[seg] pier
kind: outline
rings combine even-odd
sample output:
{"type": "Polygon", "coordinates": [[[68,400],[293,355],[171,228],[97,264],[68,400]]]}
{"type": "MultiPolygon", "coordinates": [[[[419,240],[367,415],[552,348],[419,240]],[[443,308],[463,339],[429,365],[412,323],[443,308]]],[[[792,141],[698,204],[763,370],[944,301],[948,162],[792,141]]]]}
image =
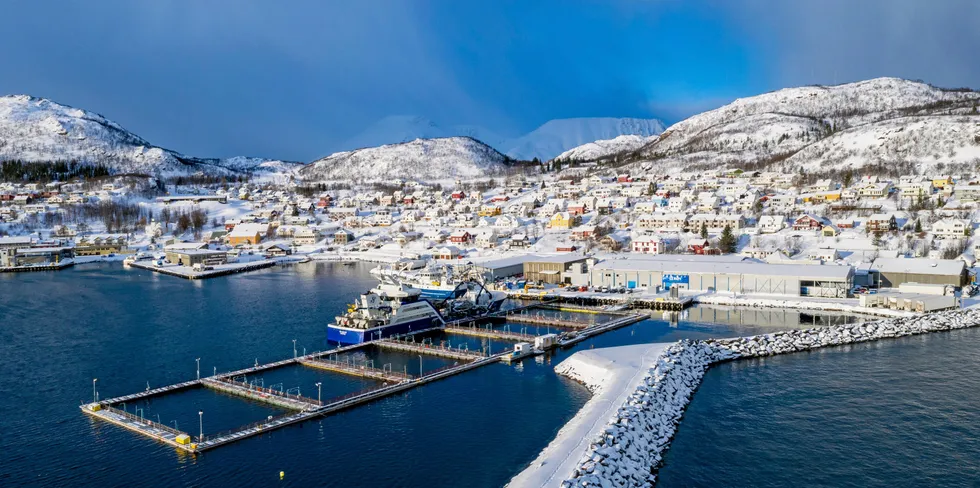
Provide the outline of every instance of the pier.
{"type": "Polygon", "coordinates": [[[273,405],[282,408],[300,411],[313,410],[322,406],[319,401],[301,396],[295,395],[229,378],[207,378],[201,381],[204,386],[226,393],[273,405]]]}
{"type": "Polygon", "coordinates": [[[482,352],[476,352],[459,348],[455,349],[446,346],[393,340],[389,339],[383,339],[372,343],[379,347],[407,352],[414,354],[422,354],[468,362],[483,359],[488,356],[482,352]]]}
{"type": "Polygon", "coordinates": [[[57,263],[53,263],[41,265],[10,266],[4,267],[0,267],[0,273],[7,272],[27,272],[50,271],[57,271],[74,266],[75,262],[70,260],[57,263]]]}
{"type": "Polygon", "coordinates": [[[392,371],[391,369],[377,368],[363,364],[353,364],[353,363],[327,359],[303,359],[298,362],[305,366],[349,375],[377,380],[385,382],[400,382],[413,380],[413,376],[402,372],[392,371]]]}
{"type": "MultiPolygon", "coordinates": [[[[513,351],[506,349],[494,354],[489,351],[471,351],[463,347],[454,348],[429,342],[416,342],[414,334],[407,334],[400,337],[381,339],[285,359],[233,371],[82,405],[81,409],[88,415],[114,424],[191,453],[197,453],[293,424],[364,404],[473,369],[513,358],[513,351]],[[194,436],[118,410],[114,404],[167,393],[196,386],[202,386],[225,393],[273,405],[290,412],[229,430],[210,435],[194,436]],[[294,364],[377,380],[380,384],[358,392],[322,401],[265,387],[260,381],[247,382],[247,378],[267,370],[294,364]],[[418,355],[425,355],[453,359],[456,363],[423,373],[417,377],[385,368],[377,369],[373,365],[342,362],[330,356],[371,346],[418,355]]],[[[479,327],[477,322],[509,320],[508,314],[541,306],[537,304],[518,309],[498,312],[486,316],[449,322],[445,326],[427,330],[439,330],[447,333],[521,342],[534,342],[536,335],[479,327]]],[[[593,336],[646,319],[649,314],[600,311],[618,317],[608,322],[592,325],[576,322],[576,330],[561,332],[557,345],[567,347],[593,336]]],[[[536,325],[562,326],[570,321],[557,317],[521,315],[534,319],[536,325]]]]}
{"type": "Polygon", "coordinates": [[[167,275],[174,276],[190,280],[211,278],[246,272],[271,267],[276,265],[276,261],[272,260],[262,260],[246,263],[235,263],[215,266],[215,269],[206,271],[193,271],[191,267],[174,265],[166,266],[158,266],[137,261],[127,264],[131,267],[155,272],[167,275]]]}
{"type": "Polygon", "coordinates": [[[579,321],[544,315],[520,314],[510,314],[505,317],[508,322],[521,323],[533,325],[538,325],[560,327],[574,329],[584,329],[596,325],[596,322],[579,321]]]}
{"type": "Polygon", "coordinates": [[[455,334],[467,336],[521,342],[534,342],[535,335],[519,332],[513,332],[505,330],[500,330],[489,328],[481,328],[473,326],[469,327],[459,326],[452,326],[446,328],[444,332],[448,334],[455,334]]]}

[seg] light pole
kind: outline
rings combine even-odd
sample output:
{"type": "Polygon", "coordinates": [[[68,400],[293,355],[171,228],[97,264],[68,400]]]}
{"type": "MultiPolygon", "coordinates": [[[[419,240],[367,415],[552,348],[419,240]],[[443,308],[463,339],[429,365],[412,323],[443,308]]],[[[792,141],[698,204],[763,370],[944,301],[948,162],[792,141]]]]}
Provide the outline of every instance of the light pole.
{"type": "Polygon", "coordinates": [[[174,428],[175,430],[179,430],[177,421],[176,420],[172,420],[173,425],[174,423],[174,428]]]}
{"type": "Polygon", "coordinates": [[[196,367],[197,375],[197,380],[200,380],[200,358],[196,358],[196,362],[197,368],[196,367]]]}
{"type": "Polygon", "coordinates": [[[293,341],[293,346],[294,358],[298,357],[297,356],[297,351],[296,344],[297,340],[293,338],[292,343],[293,341]]]}
{"type": "Polygon", "coordinates": [[[93,403],[97,402],[98,401],[97,396],[96,386],[97,378],[93,378],[93,383],[92,381],[93,387],[93,403]]]}
{"type": "Polygon", "coordinates": [[[419,377],[421,378],[423,375],[423,357],[420,353],[419,357],[420,361],[420,370],[419,377]]]}
{"type": "Polygon", "coordinates": [[[200,434],[199,437],[199,441],[203,442],[203,410],[199,410],[199,429],[200,434]]]}
{"type": "Polygon", "coordinates": [[[322,405],[321,396],[321,387],[322,383],[321,382],[317,382],[316,385],[318,389],[318,403],[322,405]]]}

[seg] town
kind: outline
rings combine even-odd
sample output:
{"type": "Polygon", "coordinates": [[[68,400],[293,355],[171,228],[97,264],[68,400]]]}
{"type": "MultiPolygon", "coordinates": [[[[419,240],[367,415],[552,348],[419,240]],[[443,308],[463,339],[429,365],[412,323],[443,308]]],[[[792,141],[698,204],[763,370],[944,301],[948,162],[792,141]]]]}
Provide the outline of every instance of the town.
{"type": "Polygon", "coordinates": [[[867,307],[889,306],[926,311],[955,307],[974,293],[974,260],[980,247],[971,243],[980,183],[970,175],[906,175],[895,181],[849,171],[836,180],[773,172],[722,170],[685,174],[616,174],[595,165],[572,165],[564,170],[529,176],[433,183],[397,180],[383,186],[267,181],[156,182],[130,176],[68,183],[0,185],[0,271],[51,270],[86,262],[124,259],[130,265],[194,280],[306,260],[378,262],[410,270],[434,263],[476,266],[488,282],[519,281],[521,293],[659,294],[677,287],[681,293],[856,300],[867,307]],[[909,295],[909,300],[867,297],[888,290],[909,295]]]}

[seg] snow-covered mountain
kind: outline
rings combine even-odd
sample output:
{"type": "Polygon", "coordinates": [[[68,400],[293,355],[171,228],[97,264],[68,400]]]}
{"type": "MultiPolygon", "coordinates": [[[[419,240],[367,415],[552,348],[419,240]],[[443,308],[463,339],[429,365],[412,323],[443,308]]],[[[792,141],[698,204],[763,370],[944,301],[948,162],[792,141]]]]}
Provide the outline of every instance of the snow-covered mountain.
{"type": "Polygon", "coordinates": [[[668,128],[661,136],[629,155],[641,167],[694,170],[716,168],[723,165],[784,171],[823,171],[870,165],[913,167],[923,172],[941,163],[950,169],[953,165],[980,162],[980,120],[976,107],[980,99],[980,93],[968,90],[950,90],[937,88],[924,83],[893,78],[880,78],[843,85],[791,88],[735,101],[723,107],[691,117],[668,128]]]}
{"type": "Polygon", "coordinates": [[[411,141],[417,139],[442,138],[460,136],[470,137],[500,150],[514,159],[530,160],[536,157],[540,160],[545,161],[577,146],[599,140],[611,139],[623,135],[650,136],[660,134],[664,129],[664,123],[655,119],[611,118],[578,118],[551,120],[529,133],[515,138],[508,138],[482,127],[470,125],[461,125],[444,127],[424,117],[410,116],[390,116],[382,119],[342,145],[344,149],[349,150],[411,141]]]}
{"type": "Polygon", "coordinates": [[[655,140],[657,136],[622,135],[612,139],[603,140],[599,140],[581,145],[564,152],[553,159],[557,160],[568,160],[597,161],[612,155],[629,152],[641,147],[655,140]]]}
{"type": "Polygon", "coordinates": [[[397,179],[426,181],[481,177],[497,174],[506,168],[508,158],[488,145],[468,137],[451,137],[447,138],[421,139],[405,142],[336,153],[313,162],[301,169],[298,174],[306,181],[386,182],[397,179]]]}
{"type": "Polygon", "coordinates": [[[482,127],[470,125],[463,125],[444,127],[425,117],[396,115],[383,118],[342,144],[341,148],[345,150],[353,150],[381,146],[387,144],[395,144],[413,141],[417,139],[430,139],[463,136],[478,140],[496,148],[506,139],[482,127]]]}
{"type": "Polygon", "coordinates": [[[662,121],[654,119],[616,118],[571,118],[552,120],[523,136],[507,142],[502,147],[504,153],[513,158],[527,160],[535,158],[544,161],[549,160],[569,150],[590,142],[612,139],[622,135],[653,136],[663,132],[664,126],[662,121]]]}
{"type": "Polygon", "coordinates": [[[240,157],[224,159],[188,157],[174,151],[156,146],[98,114],[64,105],[45,99],[22,95],[0,97],[0,160],[17,160],[37,162],[70,161],[103,165],[118,173],[175,174],[202,172],[214,174],[257,171],[287,171],[299,164],[273,160],[240,157]]]}

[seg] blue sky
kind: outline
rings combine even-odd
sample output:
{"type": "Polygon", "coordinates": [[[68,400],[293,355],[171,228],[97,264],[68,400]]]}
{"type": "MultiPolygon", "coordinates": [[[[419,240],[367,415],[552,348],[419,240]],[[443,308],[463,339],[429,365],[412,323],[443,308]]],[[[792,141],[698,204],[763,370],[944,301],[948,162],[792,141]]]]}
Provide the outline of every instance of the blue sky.
{"type": "Polygon", "coordinates": [[[197,1],[101,0],[93,2],[35,0],[4,5],[5,31],[0,47],[0,94],[28,93],[101,113],[156,144],[197,156],[247,155],[308,161],[342,147],[343,142],[386,115],[422,115],[442,125],[473,124],[506,135],[518,135],[554,118],[600,116],[658,117],[669,123],[740,97],[802,84],[833,84],[886,75],[920,79],[939,85],[980,87],[980,64],[974,61],[980,42],[974,19],[980,18],[980,3],[972,0],[913,1],[909,0],[822,0],[818,2],[779,0],[427,1],[423,0],[303,1],[213,0],[197,1]]]}

